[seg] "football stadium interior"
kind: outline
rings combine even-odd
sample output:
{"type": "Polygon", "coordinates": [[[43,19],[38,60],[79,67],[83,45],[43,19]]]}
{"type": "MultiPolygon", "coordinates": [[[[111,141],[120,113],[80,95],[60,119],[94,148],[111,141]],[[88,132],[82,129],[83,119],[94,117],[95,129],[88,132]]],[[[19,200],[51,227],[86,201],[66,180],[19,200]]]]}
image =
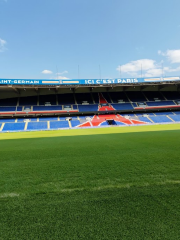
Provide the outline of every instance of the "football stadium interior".
{"type": "Polygon", "coordinates": [[[171,81],[118,83],[110,84],[89,84],[72,84],[65,81],[56,85],[50,84],[3,84],[0,78],[0,174],[1,178],[0,193],[0,239],[40,239],[44,240],[54,239],[73,240],[86,239],[124,239],[140,239],[168,239],[179,240],[180,232],[179,224],[180,220],[179,200],[180,196],[179,186],[180,182],[179,146],[180,120],[180,84],[179,80],[171,81]]]}
{"type": "Polygon", "coordinates": [[[0,132],[21,131],[49,130],[79,128],[89,127],[124,126],[144,124],[150,124],[171,123],[180,122],[180,85],[179,81],[164,81],[136,83],[105,84],[77,85],[71,84],[55,85],[50,84],[42,85],[24,85],[0,84],[0,132]]]}

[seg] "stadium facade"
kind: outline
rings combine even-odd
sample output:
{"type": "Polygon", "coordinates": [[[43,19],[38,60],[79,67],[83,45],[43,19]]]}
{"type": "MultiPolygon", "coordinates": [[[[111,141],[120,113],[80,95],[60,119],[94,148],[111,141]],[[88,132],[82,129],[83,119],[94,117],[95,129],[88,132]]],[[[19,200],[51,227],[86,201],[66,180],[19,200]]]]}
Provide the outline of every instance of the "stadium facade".
{"type": "Polygon", "coordinates": [[[44,130],[48,130],[68,128],[93,127],[110,126],[122,126],[141,124],[150,124],[171,123],[180,122],[180,77],[166,77],[164,78],[134,78],[112,79],[70,79],[66,80],[24,79],[0,79],[0,132],[19,131],[44,130]]]}

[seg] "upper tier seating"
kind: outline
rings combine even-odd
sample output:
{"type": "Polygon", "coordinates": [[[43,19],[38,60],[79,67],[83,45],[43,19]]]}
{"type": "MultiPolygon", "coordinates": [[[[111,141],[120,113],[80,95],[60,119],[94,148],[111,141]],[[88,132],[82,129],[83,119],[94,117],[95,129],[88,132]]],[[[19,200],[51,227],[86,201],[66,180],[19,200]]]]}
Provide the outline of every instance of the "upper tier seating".
{"type": "Polygon", "coordinates": [[[39,98],[39,105],[45,105],[45,103],[50,103],[52,105],[56,105],[57,101],[56,100],[56,95],[40,95],[39,98]]]}
{"type": "Polygon", "coordinates": [[[148,100],[149,101],[155,101],[155,99],[164,100],[166,100],[162,94],[160,94],[162,93],[157,91],[153,92],[153,91],[150,92],[146,91],[148,92],[145,91],[144,93],[146,97],[148,100]]]}
{"type": "Polygon", "coordinates": [[[17,108],[16,106],[16,111],[22,111],[23,107],[22,106],[18,106],[17,108]]]}
{"type": "Polygon", "coordinates": [[[2,131],[23,131],[25,127],[25,123],[5,123],[5,124],[2,131]]]}
{"type": "Polygon", "coordinates": [[[87,111],[92,112],[90,111],[94,112],[92,111],[98,111],[98,105],[96,104],[92,104],[94,105],[78,105],[78,108],[80,112],[89,112],[87,111]]]}
{"type": "Polygon", "coordinates": [[[142,92],[136,92],[130,91],[132,92],[126,92],[127,95],[132,102],[143,102],[147,101],[142,92]]]}
{"type": "Polygon", "coordinates": [[[103,96],[108,103],[112,103],[111,102],[110,96],[108,92],[103,92],[103,94],[102,92],[103,96]]]}
{"type": "Polygon", "coordinates": [[[19,106],[30,106],[37,105],[38,97],[36,96],[31,96],[27,97],[20,97],[19,100],[19,106]]]}
{"type": "Polygon", "coordinates": [[[71,94],[59,94],[57,95],[58,99],[58,104],[61,105],[71,105],[75,104],[75,101],[74,96],[71,92],[71,94]]]}
{"type": "Polygon", "coordinates": [[[119,110],[133,110],[134,109],[131,104],[132,103],[122,103],[118,104],[111,104],[114,109],[119,110]]]}
{"type": "Polygon", "coordinates": [[[96,104],[99,104],[99,97],[98,93],[92,93],[93,98],[96,104]]]}
{"type": "Polygon", "coordinates": [[[113,103],[118,103],[118,100],[123,100],[125,102],[129,102],[129,101],[125,93],[123,92],[109,92],[110,98],[112,99],[113,103]]]}
{"type": "Polygon", "coordinates": [[[92,99],[91,93],[76,93],[75,95],[77,103],[78,104],[82,104],[83,101],[87,101],[89,104],[93,104],[93,100],[92,99]]]}
{"type": "Polygon", "coordinates": [[[156,101],[158,102],[152,101],[154,102],[146,102],[147,104],[147,106],[164,106],[173,105],[177,105],[172,101],[156,101]]]}
{"type": "Polygon", "coordinates": [[[6,106],[8,107],[0,107],[0,112],[9,112],[7,111],[12,112],[16,111],[16,107],[10,107],[6,106]]]}
{"type": "Polygon", "coordinates": [[[163,94],[167,100],[176,100],[180,99],[180,95],[179,92],[176,92],[166,91],[164,92],[163,93],[163,94]]]}
{"type": "Polygon", "coordinates": [[[0,99],[0,106],[17,106],[17,102],[18,98],[9,98],[5,99],[0,99]]]}
{"type": "Polygon", "coordinates": [[[52,111],[55,110],[53,111],[62,110],[62,106],[33,106],[33,111],[52,111]]]}

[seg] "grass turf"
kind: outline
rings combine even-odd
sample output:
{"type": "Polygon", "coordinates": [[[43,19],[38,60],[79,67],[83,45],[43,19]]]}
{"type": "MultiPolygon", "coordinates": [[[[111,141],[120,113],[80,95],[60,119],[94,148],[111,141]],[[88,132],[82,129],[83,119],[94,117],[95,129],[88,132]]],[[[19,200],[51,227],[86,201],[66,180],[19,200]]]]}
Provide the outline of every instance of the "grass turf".
{"type": "Polygon", "coordinates": [[[0,134],[0,235],[0,239],[64,239],[154,239],[179,239],[180,233],[180,206],[179,202],[180,196],[180,162],[179,158],[180,132],[180,125],[160,125],[158,126],[148,126],[120,128],[90,129],[62,131],[0,134]]]}

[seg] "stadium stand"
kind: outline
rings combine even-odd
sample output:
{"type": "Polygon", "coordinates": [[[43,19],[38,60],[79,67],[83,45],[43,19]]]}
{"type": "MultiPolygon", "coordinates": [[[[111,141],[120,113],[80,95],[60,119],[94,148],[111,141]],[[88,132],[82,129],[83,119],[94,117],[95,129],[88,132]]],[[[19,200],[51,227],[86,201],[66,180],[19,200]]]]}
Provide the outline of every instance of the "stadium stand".
{"type": "Polygon", "coordinates": [[[94,104],[93,103],[92,97],[90,93],[76,93],[75,96],[77,103],[78,104],[86,103],[86,102],[90,104],[94,104]]]}
{"type": "Polygon", "coordinates": [[[62,110],[62,106],[34,106],[33,109],[33,111],[51,111],[62,110]]]}
{"type": "Polygon", "coordinates": [[[176,104],[172,101],[157,101],[159,102],[154,101],[152,102],[147,102],[145,103],[149,106],[164,106],[171,105],[171,106],[176,104]]]}
{"type": "Polygon", "coordinates": [[[65,128],[69,128],[69,124],[68,121],[50,121],[50,129],[56,129],[65,128]]]}
{"type": "Polygon", "coordinates": [[[6,106],[8,107],[0,107],[0,112],[9,112],[7,111],[12,112],[16,111],[16,107],[12,107],[6,106]]]}
{"type": "Polygon", "coordinates": [[[4,99],[0,99],[0,106],[17,106],[17,104],[18,98],[8,98],[4,99]]]}
{"type": "Polygon", "coordinates": [[[147,100],[143,94],[142,92],[126,92],[127,95],[131,102],[146,102],[147,100]]]}
{"type": "Polygon", "coordinates": [[[145,92],[144,93],[144,94],[146,98],[147,100],[148,98],[148,101],[162,100],[166,100],[162,93],[158,91],[153,91],[149,92],[147,91],[145,92]]]}
{"type": "Polygon", "coordinates": [[[31,96],[27,97],[20,97],[19,100],[19,106],[30,106],[37,105],[38,101],[38,96],[31,96]]]}
{"type": "Polygon", "coordinates": [[[91,112],[98,111],[98,105],[96,104],[92,104],[94,105],[78,105],[79,112],[91,112]]]}
{"type": "Polygon", "coordinates": [[[25,123],[5,123],[5,124],[2,131],[4,132],[5,131],[23,131],[25,127],[25,123]]]}
{"type": "Polygon", "coordinates": [[[29,122],[27,126],[27,130],[47,130],[47,122],[29,122]]]}
{"type": "Polygon", "coordinates": [[[119,103],[115,104],[111,104],[114,109],[119,110],[133,110],[134,109],[132,105],[130,104],[132,103],[123,103],[117,104],[119,103]]]}
{"type": "Polygon", "coordinates": [[[72,120],[71,123],[72,128],[73,127],[78,127],[76,126],[80,125],[80,121],[78,120],[72,120]]]}
{"type": "Polygon", "coordinates": [[[171,114],[167,115],[174,121],[176,122],[180,122],[180,115],[172,115],[174,114],[170,115],[171,114]]]}
{"type": "Polygon", "coordinates": [[[39,98],[39,105],[43,105],[47,104],[56,105],[57,104],[56,95],[40,95],[39,98]]]}
{"type": "Polygon", "coordinates": [[[166,116],[151,116],[150,119],[155,123],[162,123],[171,122],[173,121],[166,116]]]}
{"type": "Polygon", "coordinates": [[[74,95],[72,93],[70,94],[59,94],[57,95],[58,101],[58,105],[67,105],[72,104],[70,105],[76,104],[75,101],[74,95]]]}
{"type": "MultiPolygon", "coordinates": [[[[59,94],[45,94],[33,96],[20,96],[16,98],[0,99],[0,113],[1,117],[0,122],[0,132],[15,131],[24,131],[56,129],[69,128],[84,127],[115,126],[139,124],[155,124],[180,122],[180,115],[178,99],[180,99],[180,93],[155,91],[135,91],[133,88],[133,91],[111,91],[79,93],[76,92],[59,94]],[[160,111],[162,107],[164,111],[160,111]]],[[[45,92],[49,92],[47,88],[45,92]]]]}

